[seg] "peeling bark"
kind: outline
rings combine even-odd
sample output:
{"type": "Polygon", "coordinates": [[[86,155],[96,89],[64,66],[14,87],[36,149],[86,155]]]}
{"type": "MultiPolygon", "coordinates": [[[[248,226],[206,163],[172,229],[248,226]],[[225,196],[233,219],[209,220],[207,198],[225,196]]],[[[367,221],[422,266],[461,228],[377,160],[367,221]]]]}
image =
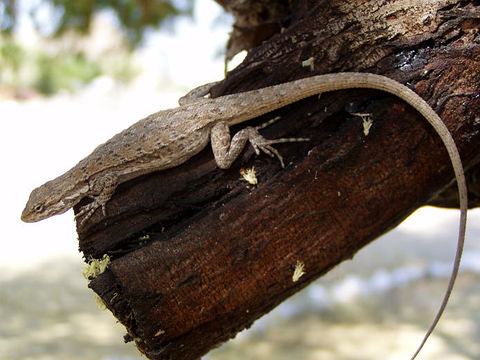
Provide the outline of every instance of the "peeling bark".
{"type": "MultiPolygon", "coordinates": [[[[149,359],[195,359],[250,325],[261,316],[345,259],[352,258],[360,248],[395,226],[417,208],[428,203],[456,206],[453,171],[440,139],[421,116],[399,99],[381,92],[368,90],[348,90],[309,98],[252,121],[256,125],[279,114],[281,120],[262,131],[266,137],[310,137],[311,142],[284,144],[277,147],[287,161],[287,167],[283,170],[276,159],[255,155],[250,147],[229,170],[218,170],[209,147],[180,167],[141,177],[121,185],[107,207],[107,219],[97,212],[79,232],[80,246],[86,257],[100,258],[106,252],[113,258],[110,268],[89,284],[128,330],[127,339],[134,339],[138,347],[149,359]],[[260,183],[253,188],[240,178],[239,169],[254,166],[260,183]],[[373,125],[368,136],[364,136],[362,120],[351,112],[372,113],[373,125]],[[305,263],[305,274],[295,283],[292,278],[297,260],[305,263]]],[[[265,2],[260,3],[277,5],[271,16],[282,19],[282,28],[259,46],[251,49],[245,61],[212,90],[213,97],[262,87],[316,74],[343,71],[367,71],[386,75],[410,86],[438,112],[455,137],[467,173],[473,206],[478,206],[478,169],[480,161],[480,70],[479,4],[474,1],[433,0],[365,1],[331,1],[265,2]],[[301,65],[308,58],[314,58],[314,71],[301,65]]],[[[218,1],[230,9],[236,1],[218,1]]]]}

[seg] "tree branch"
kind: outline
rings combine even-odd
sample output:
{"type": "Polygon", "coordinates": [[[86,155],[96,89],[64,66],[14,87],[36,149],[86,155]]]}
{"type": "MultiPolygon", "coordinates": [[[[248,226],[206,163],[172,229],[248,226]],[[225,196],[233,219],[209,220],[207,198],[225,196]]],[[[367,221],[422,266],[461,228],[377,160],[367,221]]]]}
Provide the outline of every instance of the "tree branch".
{"type": "MultiPolygon", "coordinates": [[[[309,98],[251,122],[256,125],[279,114],[281,120],[262,131],[266,137],[310,137],[310,142],[284,144],[277,147],[289,165],[283,170],[277,160],[264,156],[256,157],[250,147],[229,170],[216,168],[210,149],[206,149],[186,163],[176,168],[144,176],[121,185],[107,207],[107,219],[97,212],[79,232],[80,246],[86,257],[100,257],[107,252],[113,260],[108,270],[90,283],[116,317],[127,327],[128,336],[149,359],[195,359],[250,325],[256,319],[345,259],[351,258],[362,247],[399,223],[418,207],[438,200],[455,179],[446,151],[438,137],[421,116],[397,98],[377,91],[350,90],[309,98]],[[253,187],[240,179],[240,169],[254,166],[260,183],[253,187]],[[374,122],[366,137],[362,120],[351,112],[371,113],[374,122]],[[305,274],[296,281],[292,279],[297,261],[305,264],[305,274]]],[[[480,161],[480,97],[480,48],[477,42],[479,21],[471,15],[476,10],[474,1],[443,1],[443,8],[435,1],[398,1],[380,5],[378,1],[309,1],[316,6],[298,6],[285,16],[293,20],[288,27],[251,51],[245,61],[211,92],[213,96],[238,92],[322,73],[353,70],[381,73],[410,85],[437,110],[455,138],[465,166],[473,178],[480,161]],[[302,66],[302,61],[314,57],[314,71],[302,66]]],[[[449,204],[455,205],[455,197],[450,197],[449,204]]]]}

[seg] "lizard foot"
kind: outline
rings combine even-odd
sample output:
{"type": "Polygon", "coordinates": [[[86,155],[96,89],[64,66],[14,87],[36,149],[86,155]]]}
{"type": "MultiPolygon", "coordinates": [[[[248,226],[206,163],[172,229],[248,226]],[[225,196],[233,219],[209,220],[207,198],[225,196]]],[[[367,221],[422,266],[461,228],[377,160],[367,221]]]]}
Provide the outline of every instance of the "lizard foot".
{"type": "Polygon", "coordinates": [[[98,179],[94,182],[92,188],[92,192],[97,195],[89,195],[93,200],[92,202],[82,207],[80,211],[75,215],[75,221],[82,217],[83,217],[79,224],[81,226],[91,217],[98,208],[102,209],[103,216],[106,217],[106,205],[112,196],[118,184],[118,180],[116,176],[110,174],[98,179]]]}
{"type": "MultiPolygon", "coordinates": [[[[261,135],[258,132],[257,135],[249,139],[249,140],[258,156],[260,154],[260,150],[262,151],[271,157],[277,156],[281,164],[282,168],[285,168],[283,158],[277,150],[271,146],[273,144],[290,142],[309,141],[309,138],[283,138],[271,140],[266,139],[261,135]]],[[[257,131],[266,127],[278,121],[282,117],[278,116],[274,118],[259,125],[253,129],[257,131]]]]}
{"type": "Polygon", "coordinates": [[[282,118],[279,116],[276,117],[265,122],[253,128],[258,131],[259,130],[269,126],[270,125],[276,122],[282,118]]]}
{"type": "Polygon", "coordinates": [[[77,220],[82,217],[83,217],[79,223],[80,226],[84,226],[83,225],[93,214],[101,205],[104,215],[105,215],[105,204],[102,205],[95,199],[92,202],[82,207],[80,211],[76,214],[75,215],[75,220],[77,220]]]}
{"type": "MultiPolygon", "coordinates": [[[[249,140],[257,155],[259,155],[261,151],[273,158],[275,155],[279,160],[283,169],[285,166],[283,158],[279,152],[271,145],[280,143],[293,142],[310,141],[310,138],[284,138],[269,140],[265,138],[257,132],[256,136],[250,136],[249,140]]],[[[251,129],[256,130],[257,129],[251,129]]]]}

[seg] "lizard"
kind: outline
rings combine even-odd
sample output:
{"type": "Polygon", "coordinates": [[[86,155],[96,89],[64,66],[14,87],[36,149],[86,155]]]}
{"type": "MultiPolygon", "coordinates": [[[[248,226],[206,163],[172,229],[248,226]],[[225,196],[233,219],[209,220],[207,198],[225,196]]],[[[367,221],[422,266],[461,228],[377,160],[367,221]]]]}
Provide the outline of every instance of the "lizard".
{"type": "MultiPolygon", "coordinates": [[[[370,73],[348,72],[318,75],[250,91],[213,98],[203,97],[184,99],[177,108],[160,111],[139,121],[96,148],[93,152],[64,174],[33,190],[20,218],[26,222],[36,222],[67,211],[87,196],[94,200],[82,208],[76,216],[84,222],[99,208],[106,214],[106,205],[119,184],[141,175],[178,166],[205,148],[210,140],[216,164],[223,169],[229,168],[249,141],[258,155],[262,151],[271,156],[277,156],[283,168],[283,159],[272,144],[293,141],[303,141],[309,139],[266,139],[257,131],[265,126],[252,127],[248,126],[239,131],[231,139],[229,129],[231,125],[239,124],[307,97],[331,91],[356,88],[367,88],[380,90],[397,96],[415,108],[430,124],[442,140],[451,160],[458,187],[460,208],[461,212],[456,254],[449,283],[441,304],[431,325],[412,358],[416,357],[437,325],[446,307],[458,273],[465,237],[467,206],[467,190],[463,167],[457,147],[448,129],[432,108],[416,93],[397,81],[384,76],[370,73]]],[[[208,87],[203,86],[196,96],[208,93],[208,87]]]]}

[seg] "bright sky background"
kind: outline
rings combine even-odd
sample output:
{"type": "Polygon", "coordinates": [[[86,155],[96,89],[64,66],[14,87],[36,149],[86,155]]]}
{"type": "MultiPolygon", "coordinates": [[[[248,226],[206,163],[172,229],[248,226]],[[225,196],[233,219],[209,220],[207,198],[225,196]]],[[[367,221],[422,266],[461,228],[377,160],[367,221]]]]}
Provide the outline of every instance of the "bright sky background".
{"type": "MultiPolygon", "coordinates": [[[[129,88],[118,87],[109,78],[100,78],[87,88],[74,95],[62,94],[49,99],[38,98],[24,102],[14,100],[0,101],[0,118],[2,122],[2,139],[0,143],[3,167],[0,190],[3,203],[0,210],[3,237],[0,243],[0,268],[5,267],[18,269],[31,267],[57,256],[80,259],[72,211],[34,224],[24,224],[19,217],[31,190],[66,171],[88,154],[98,145],[142,117],[161,109],[176,106],[177,100],[187,89],[223,78],[223,58],[217,54],[227,41],[230,28],[229,23],[214,23],[222,9],[213,1],[199,1],[194,20],[180,19],[176,26],[176,31],[151,34],[145,47],[137,53],[139,59],[147,71],[129,88]],[[160,88],[159,83],[164,83],[164,87],[160,88]]],[[[437,231],[452,233],[452,250],[455,245],[458,211],[442,211],[430,208],[422,211],[403,224],[398,230],[406,233],[433,234],[437,231]]],[[[34,40],[27,22],[22,27],[22,35],[26,42],[34,40]]],[[[480,212],[470,213],[470,223],[480,223],[480,212]]],[[[467,237],[467,243],[476,240],[467,237]]]]}
{"type": "MultiPolygon", "coordinates": [[[[100,78],[83,90],[73,95],[64,93],[50,98],[37,98],[28,101],[0,100],[0,118],[3,126],[0,144],[3,161],[3,174],[0,189],[3,204],[0,208],[0,221],[3,225],[3,238],[0,244],[0,267],[28,268],[55,256],[80,257],[72,211],[34,224],[25,224],[19,218],[31,190],[66,171],[88,154],[99,144],[104,142],[116,133],[149,114],[165,108],[177,106],[177,99],[189,89],[205,83],[221,79],[223,75],[224,64],[219,52],[227,41],[230,24],[216,21],[222,9],[213,1],[198,1],[194,19],[179,19],[173,32],[151,33],[145,47],[139,50],[137,56],[145,71],[130,88],[118,87],[110,78],[100,78]]],[[[23,18],[20,34],[22,41],[28,44],[35,43],[32,26],[23,18]]]]}

